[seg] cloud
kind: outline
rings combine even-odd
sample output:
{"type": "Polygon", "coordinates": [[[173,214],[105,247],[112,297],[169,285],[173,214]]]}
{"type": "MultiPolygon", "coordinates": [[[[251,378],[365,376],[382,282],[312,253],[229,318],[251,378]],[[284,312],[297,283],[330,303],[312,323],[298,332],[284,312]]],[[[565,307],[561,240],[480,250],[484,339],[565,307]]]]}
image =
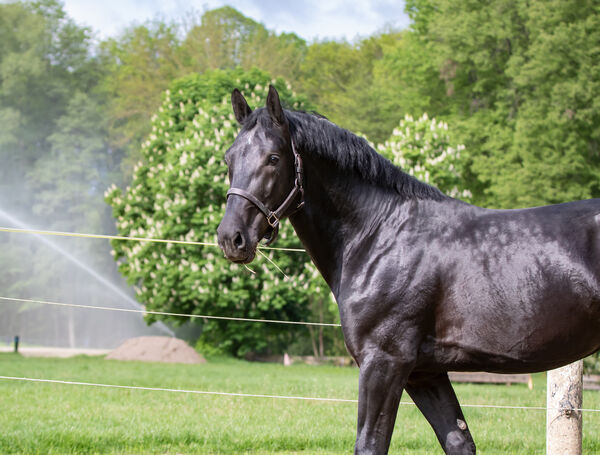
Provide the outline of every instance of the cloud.
{"type": "Polygon", "coordinates": [[[408,18],[404,12],[404,1],[380,0],[359,0],[355,1],[341,0],[307,0],[303,1],[261,0],[171,0],[104,0],[100,1],[82,0],[65,0],[66,12],[79,23],[89,25],[103,37],[113,36],[132,23],[142,23],[158,16],[170,19],[178,19],[193,10],[201,11],[220,7],[227,4],[235,8],[245,15],[264,24],[268,29],[280,32],[292,32],[309,41],[327,38],[352,40],[358,36],[367,36],[387,25],[391,25],[403,28],[408,25],[408,18]]]}
{"type": "MultiPolygon", "coordinates": [[[[381,29],[388,24],[404,28],[408,25],[408,18],[404,11],[404,1],[380,0],[373,1],[365,0],[354,1],[340,0],[329,0],[325,2],[321,0],[293,1],[284,2],[275,0],[252,0],[248,2],[236,2],[247,6],[251,4],[256,13],[259,21],[265,23],[268,28],[278,32],[291,31],[308,40],[330,38],[351,40],[356,37],[369,35],[381,29]]],[[[242,5],[238,5],[239,9],[245,13],[242,5]]]]}

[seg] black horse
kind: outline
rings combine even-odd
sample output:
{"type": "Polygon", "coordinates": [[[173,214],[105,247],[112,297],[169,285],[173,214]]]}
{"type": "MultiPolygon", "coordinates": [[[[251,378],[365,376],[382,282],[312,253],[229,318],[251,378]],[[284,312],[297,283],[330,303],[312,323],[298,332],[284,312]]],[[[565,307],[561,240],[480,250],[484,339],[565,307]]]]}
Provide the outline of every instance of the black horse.
{"type": "Polygon", "coordinates": [[[375,152],[364,140],[316,115],[282,109],[277,91],[270,86],[266,107],[252,111],[239,91],[232,92],[233,111],[242,129],[226,155],[231,185],[224,217],[218,229],[219,243],[227,258],[238,263],[252,262],[259,239],[276,237],[279,218],[287,215],[310,256],[329,285],[338,303],[346,346],[360,368],[356,454],[387,454],[401,395],[405,389],[432,426],[446,454],[475,454],[475,445],[446,372],[450,371],[535,372],[563,366],[600,349],[600,199],[518,210],[492,210],[476,207],[452,198],[406,174],[375,152]]]}

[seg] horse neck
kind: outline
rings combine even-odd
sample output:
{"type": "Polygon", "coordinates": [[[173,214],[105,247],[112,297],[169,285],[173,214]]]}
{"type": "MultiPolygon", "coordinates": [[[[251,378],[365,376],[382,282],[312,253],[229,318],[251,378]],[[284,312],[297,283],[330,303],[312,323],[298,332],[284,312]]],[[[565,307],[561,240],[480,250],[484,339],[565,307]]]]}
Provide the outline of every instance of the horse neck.
{"type": "Polygon", "coordinates": [[[349,249],[359,244],[368,233],[372,231],[390,211],[398,208],[398,204],[403,201],[390,190],[377,187],[339,170],[335,166],[309,154],[304,154],[305,182],[304,208],[290,217],[292,225],[313,261],[335,294],[337,293],[343,260],[349,249]]]}

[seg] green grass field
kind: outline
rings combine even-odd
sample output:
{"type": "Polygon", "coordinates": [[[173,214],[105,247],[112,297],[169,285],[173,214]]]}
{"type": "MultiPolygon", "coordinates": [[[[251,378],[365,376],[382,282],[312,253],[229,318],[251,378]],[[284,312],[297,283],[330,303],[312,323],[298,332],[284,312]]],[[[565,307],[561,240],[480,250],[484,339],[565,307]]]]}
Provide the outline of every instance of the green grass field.
{"type": "MultiPolygon", "coordinates": [[[[355,432],[356,404],[256,398],[213,396],[150,391],[126,390],[0,380],[0,454],[281,454],[327,454],[352,453],[355,432]]],[[[229,359],[214,359],[203,365],[178,365],[109,361],[100,358],[46,359],[23,358],[13,354],[0,354],[0,375],[140,386],[282,395],[347,398],[354,399],[357,393],[357,370],[349,368],[299,366],[285,367],[279,365],[251,363],[229,359]]],[[[545,450],[545,411],[465,408],[465,413],[480,454],[543,454],[545,450]]],[[[521,385],[455,385],[461,403],[545,406],[545,375],[536,375],[533,392],[521,385]]],[[[442,454],[432,430],[413,405],[405,405],[400,407],[390,454],[442,454]]],[[[584,418],[584,454],[600,453],[600,413],[585,413],[584,418]]],[[[584,407],[600,409],[600,392],[585,392],[584,407]]]]}

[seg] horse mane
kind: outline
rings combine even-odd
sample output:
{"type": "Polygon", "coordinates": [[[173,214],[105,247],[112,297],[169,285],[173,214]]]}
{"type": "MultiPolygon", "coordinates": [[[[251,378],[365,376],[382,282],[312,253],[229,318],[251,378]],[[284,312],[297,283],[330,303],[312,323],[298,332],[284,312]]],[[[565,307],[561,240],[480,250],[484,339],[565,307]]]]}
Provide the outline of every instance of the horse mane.
{"type": "MultiPolygon", "coordinates": [[[[358,136],[334,124],[325,117],[315,113],[285,110],[285,114],[290,126],[290,133],[296,143],[302,145],[302,150],[332,163],[340,170],[358,175],[362,179],[373,185],[394,190],[402,197],[407,198],[442,200],[448,197],[438,189],[413,177],[400,169],[375,151],[364,138],[358,136]]],[[[273,122],[265,108],[259,108],[252,112],[243,125],[242,130],[250,130],[257,124],[268,130],[274,127],[273,122]]]]}

